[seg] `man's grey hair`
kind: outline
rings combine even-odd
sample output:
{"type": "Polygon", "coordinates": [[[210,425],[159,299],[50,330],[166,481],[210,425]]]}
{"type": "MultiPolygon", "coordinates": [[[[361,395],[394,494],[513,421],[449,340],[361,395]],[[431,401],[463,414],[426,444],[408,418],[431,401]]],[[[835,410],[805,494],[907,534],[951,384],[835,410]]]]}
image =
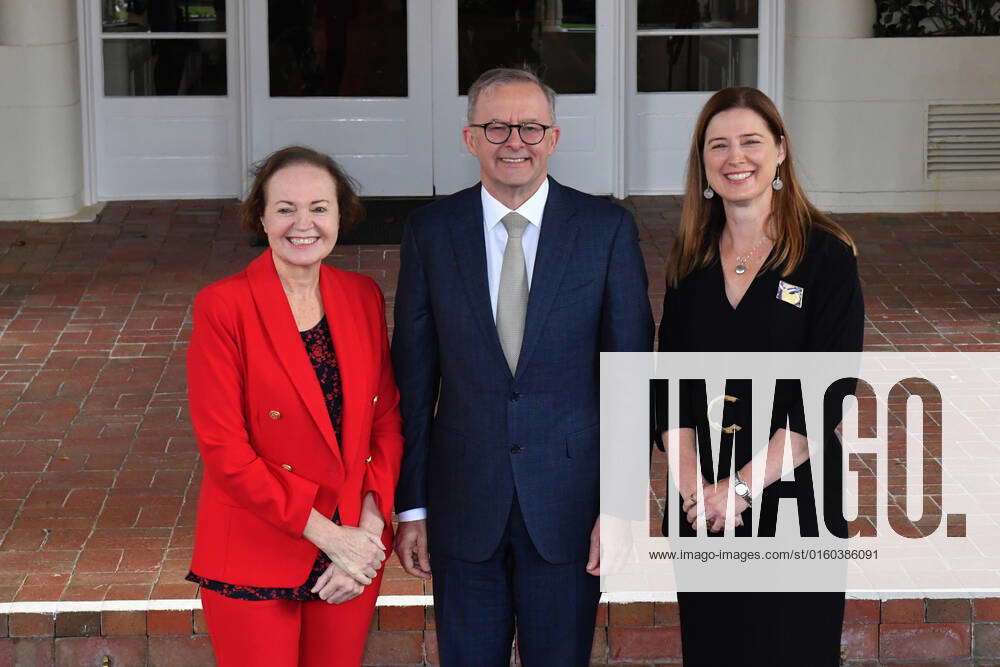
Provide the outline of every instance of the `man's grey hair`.
{"type": "Polygon", "coordinates": [[[537,85],[545,95],[549,106],[552,123],[556,122],[555,108],[556,94],[554,90],[546,84],[535,74],[527,69],[513,68],[493,68],[482,73],[470,87],[468,93],[467,122],[472,123],[475,106],[482,95],[489,94],[498,87],[514,83],[531,83],[537,85]]]}

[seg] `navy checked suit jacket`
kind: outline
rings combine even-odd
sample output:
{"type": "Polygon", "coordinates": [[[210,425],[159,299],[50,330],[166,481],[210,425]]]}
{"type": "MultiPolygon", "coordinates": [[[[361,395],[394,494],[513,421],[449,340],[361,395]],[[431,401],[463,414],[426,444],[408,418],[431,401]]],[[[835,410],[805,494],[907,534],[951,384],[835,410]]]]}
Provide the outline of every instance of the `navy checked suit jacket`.
{"type": "Polygon", "coordinates": [[[532,541],[543,558],[554,563],[586,559],[599,501],[599,352],[652,350],[653,324],[647,293],[647,279],[633,216],[617,205],[560,185],[551,178],[532,277],[522,348],[515,373],[510,372],[496,332],[489,293],[480,184],[419,209],[411,215],[403,236],[392,353],[404,421],[405,451],[396,499],[396,511],[427,506],[430,553],[476,562],[490,558],[502,537],[515,491],[532,541]]]}

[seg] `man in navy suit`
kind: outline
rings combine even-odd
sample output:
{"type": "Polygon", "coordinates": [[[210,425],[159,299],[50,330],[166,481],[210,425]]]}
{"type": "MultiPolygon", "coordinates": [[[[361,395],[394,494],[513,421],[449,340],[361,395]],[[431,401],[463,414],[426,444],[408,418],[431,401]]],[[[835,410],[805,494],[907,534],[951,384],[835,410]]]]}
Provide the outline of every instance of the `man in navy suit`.
{"type": "Polygon", "coordinates": [[[392,353],[404,419],[405,453],[395,502],[400,521],[395,548],[405,570],[418,577],[433,580],[438,645],[443,666],[508,665],[515,623],[522,662],[528,666],[588,665],[599,595],[599,352],[652,350],[653,327],[645,272],[633,216],[614,204],[561,185],[547,175],[547,162],[561,135],[554,116],[554,92],[528,71],[498,69],[486,72],[470,87],[468,124],[463,131],[465,145],[480,162],[481,183],[418,210],[410,217],[402,243],[392,353]]]}

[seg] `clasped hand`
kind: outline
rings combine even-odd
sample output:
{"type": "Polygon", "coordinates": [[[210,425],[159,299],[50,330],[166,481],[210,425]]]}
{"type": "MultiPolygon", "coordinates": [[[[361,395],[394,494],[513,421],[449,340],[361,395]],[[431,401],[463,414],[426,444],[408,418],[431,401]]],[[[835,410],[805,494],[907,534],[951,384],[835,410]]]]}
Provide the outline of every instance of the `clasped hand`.
{"type": "Polygon", "coordinates": [[[386,556],[380,535],[370,532],[364,528],[348,526],[336,526],[331,536],[321,547],[335,565],[357,582],[365,586],[371,583],[386,556]]]}
{"type": "MultiPolygon", "coordinates": [[[[700,515],[704,515],[707,528],[712,533],[724,531],[726,521],[728,500],[730,493],[730,485],[728,477],[715,485],[706,483],[702,488],[703,498],[703,504],[700,513],[696,500],[696,491],[685,498],[682,508],[686,513],[687,520],[693,528],[697,529],[697,520],[700,515]]],[[[735,495],[732,509],[735,526],[742,526],[743,522],[741,516],[742,512],[749,506],[744,499],[735,495]]]]}
{"type": "Polygon", "coordinates": [[[311,591],[317,594],[323,600],[331,604],[339,604],[355,598],[363,592],[365,587],[333,563],[320,576],[311,591]]]}
{"type": "Polygon", "coordinates": [[[381,540],[381,536],[385,523],[370,492],[364,499],[359,523],[360,527],[341,526],[325,518],[314,509],[308,521],[304,535],[321,549],[333,562],[318,579],[312,590],[322,599],[332,603],[344,602],[360,595],[364,588],[372,582],[386,557],[385,548],[381,540]]]}
{"type": "Polygon", "coordinates": [[[384,548],[378,533],[373,532],[377,526],[367,525],[362,521],[363,527],[339,526],[331,543],[324,546],[323,550],[333,561],[319,578],[311,591],[330,604],[338,604],[353,599],[362,593],[365,587],[372,581],[385,558],[384,548]]]}

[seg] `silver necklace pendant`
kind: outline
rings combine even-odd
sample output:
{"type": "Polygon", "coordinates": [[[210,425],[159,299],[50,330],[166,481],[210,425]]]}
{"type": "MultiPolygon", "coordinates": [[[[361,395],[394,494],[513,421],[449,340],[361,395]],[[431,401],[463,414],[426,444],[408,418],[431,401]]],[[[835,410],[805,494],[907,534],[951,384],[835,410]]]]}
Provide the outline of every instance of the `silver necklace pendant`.
{"type": "Polygon", "coordinates": [[[751,249],[750,252],[743,256],[736,255],[736,265],[734,270],[737,275],[742,275],[746,272],[747,268],[746,264],[752,260],[757,250],[766,239],[766,236],[761,236],[751,249]]]}

